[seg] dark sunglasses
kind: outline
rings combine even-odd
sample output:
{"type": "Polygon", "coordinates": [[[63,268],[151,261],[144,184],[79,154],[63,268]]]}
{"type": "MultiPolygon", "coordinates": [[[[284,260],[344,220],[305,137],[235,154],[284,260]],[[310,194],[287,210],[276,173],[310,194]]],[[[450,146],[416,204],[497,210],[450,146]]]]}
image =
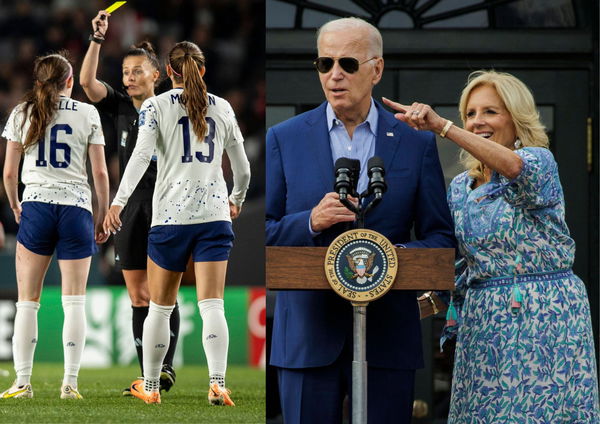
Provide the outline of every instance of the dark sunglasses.
{"type": "Polygon", "coordinates": [[[351,57],[343,57],[339,58],[325,57],[319,57],[313,62],[317,70],[321,73],[326,73],[330,71],[333,67],[336,60],[337,60],[341,68],[346,72],[352,74],[359,70],[359,66],[365,63],[377,58],[378,57],[373,57],[362,62],[360,62],[356,59],[351,57]]]}

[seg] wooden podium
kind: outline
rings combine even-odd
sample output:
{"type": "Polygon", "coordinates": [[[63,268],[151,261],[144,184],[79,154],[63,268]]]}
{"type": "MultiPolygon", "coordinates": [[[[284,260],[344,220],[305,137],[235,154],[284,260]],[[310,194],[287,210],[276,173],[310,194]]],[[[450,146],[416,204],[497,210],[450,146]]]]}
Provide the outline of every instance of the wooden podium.
{"type": "MultiPolygon", "coordinates": [[[[266,251],[266,288],[273,290],[331,290],[325,274],[325,258],[328,247],[289,247],[267,246],[266,251]]],[[[392,290],[454,290],[454,269],[455,249],[449,248],[396,248],[398,267],[392,290]]],[[[366,323],[367,305],[353,304],[354,323],[353,335],[352,392],[352,423],[367,424],[367,372],[366,349],[366,323]]]]}
{"type": "MultiPolygon", "coordinates": [[[[266,288],[273,290],[310,290],[331,289],[325,275],[324,266],[326,247],[290,247],[266,246],[266,288]]],[[[455,249],[447,248],[396,248],[398,260],[398,270],[392,290],[454,290],[454,269],[455,249]]]]}

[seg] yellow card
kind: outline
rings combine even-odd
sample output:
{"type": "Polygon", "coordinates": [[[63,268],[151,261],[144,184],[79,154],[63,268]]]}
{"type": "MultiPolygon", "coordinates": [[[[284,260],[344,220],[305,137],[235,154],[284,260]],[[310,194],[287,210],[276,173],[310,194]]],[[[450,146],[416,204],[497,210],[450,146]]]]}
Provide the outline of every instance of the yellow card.
{"type": "Polygon", "coordinates": [[[114,3],[106,9],[105,10],[106,12],[111,13],[122,6],[127,2],[125,1],[117,1],[114,3]]]}

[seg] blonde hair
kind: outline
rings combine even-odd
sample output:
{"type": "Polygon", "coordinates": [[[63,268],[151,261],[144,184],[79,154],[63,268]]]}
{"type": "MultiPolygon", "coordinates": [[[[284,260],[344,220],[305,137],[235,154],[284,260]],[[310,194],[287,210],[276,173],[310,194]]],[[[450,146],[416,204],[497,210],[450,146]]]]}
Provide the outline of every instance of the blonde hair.
{"type": "MultiPolygon", "coordinates": [[[[488,85],[494,88],[510,115],[515,126],[516,136],[521,142],[521,147],[541,147],[548,148],[549,142],[545,127],[542,123],[531,92],[522,81],[510,74],[501,72],[480,70],[470,74],[466,85],[462,92],[459,104],[460,115],[464,128],[466,121],[467,105],[470,95],[475,88],[488,85]]],[[[460,161],[469,172],[470,176],[476,179],[483,179],[483,164],[464,149],[460,155],[460,161]]]]}
{"type": "Polygon", "coordinates": [[[368,33],[369,54],[378,57],[383,57],[383,43],[381,34],[376,27],[362,19],[355,17],[350,17],[346,18],[343,18],[330,21],[321,26],[317,32],[317,47],[323,33],[332,32],[349,29],[365,29],[368,33]]]}

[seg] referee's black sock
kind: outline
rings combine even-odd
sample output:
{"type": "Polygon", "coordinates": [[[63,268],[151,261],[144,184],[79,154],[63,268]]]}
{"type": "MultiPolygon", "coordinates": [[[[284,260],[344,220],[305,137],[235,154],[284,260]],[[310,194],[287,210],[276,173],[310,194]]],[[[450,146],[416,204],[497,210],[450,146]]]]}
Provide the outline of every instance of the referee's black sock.
{"type": "Polygon", "coordinates": [[[144,322],[148,314],[149,308],[148,306],[140,307],[132,306],[132,325],[133,331],[134,341],[141,370],[143,376],[143,347],[142,343],[143,329],[144,322]]]}
{"type": "Polygon", "coordinates": [[[180,316],[178,303],[176,303],[170,317],[170,344],[163,363],[173,367],[173,360],[175,352],[178,339],[180,324],[180,316]]]}

